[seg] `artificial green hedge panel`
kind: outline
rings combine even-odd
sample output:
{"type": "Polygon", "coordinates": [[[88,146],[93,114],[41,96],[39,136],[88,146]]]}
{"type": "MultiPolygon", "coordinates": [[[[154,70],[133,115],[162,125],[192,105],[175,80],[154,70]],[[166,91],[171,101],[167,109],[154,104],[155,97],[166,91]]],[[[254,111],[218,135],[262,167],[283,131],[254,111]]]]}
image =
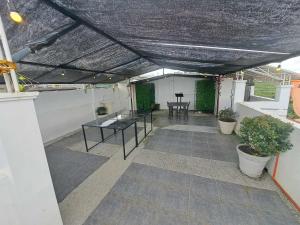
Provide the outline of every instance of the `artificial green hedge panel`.
{"type": "Polygon", "coordinates": [[[196,110],[209,113],[213,113],[214,112],[215,100],[215,81],[213,80],[199,80],[197,81],[196,82],[196,110]]]}
{"type": "Polygon", "coordinates": [[[149,111],[154,106],[155,102],[155,88],[153,83],[147,83],[145,84],[136,84],[136,95],[137,109],[140,110],[144,110],[149,111]]]}

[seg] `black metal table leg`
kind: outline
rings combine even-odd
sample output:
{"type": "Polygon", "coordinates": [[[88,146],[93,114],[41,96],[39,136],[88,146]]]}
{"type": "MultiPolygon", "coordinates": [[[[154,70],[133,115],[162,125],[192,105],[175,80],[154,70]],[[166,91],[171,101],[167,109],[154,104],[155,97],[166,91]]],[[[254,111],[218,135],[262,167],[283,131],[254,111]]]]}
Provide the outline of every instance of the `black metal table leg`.
{"type": "Polygon", "coordinates": [[[84,130],[84,125],[82,125],[82,127],[84,138],[86,150],[88,153],[88,147],[86,137],[85,128],[84,130]]]}
{"type": "Polygon", "coordinates": [[[102,142],[104,142],[104,138],[103,129],[104,128],[100,127],[101,136],[102,142]]]}
{"type": "Polygon", "coordinates": [[[150,114],[151,128],[151,132],[153,128],[153,123],[152,125],[153,120],[152,116],[152,112],[151,110],[150,114]]]}
{"type": "Polygon", "coordinates": [[[122,140],[123,148],[123,152],[124,160],[126,160],[126,156],[125,147],[124,132],[123,128],[121,131],[122,135],[122,140]]]}
{"type": "Polygon", "coordinates": [[[136,148],[138,145],[138,138],[137,129],[137,125],[136,120],[134,124],[135,130],[135,136],[136,144],[136,148]]]}
{"type": "Polygon", "coordinates": [[[144,116],[144,130],[145,138],[147,135],[146,122],[146,116],[144,116]]]}

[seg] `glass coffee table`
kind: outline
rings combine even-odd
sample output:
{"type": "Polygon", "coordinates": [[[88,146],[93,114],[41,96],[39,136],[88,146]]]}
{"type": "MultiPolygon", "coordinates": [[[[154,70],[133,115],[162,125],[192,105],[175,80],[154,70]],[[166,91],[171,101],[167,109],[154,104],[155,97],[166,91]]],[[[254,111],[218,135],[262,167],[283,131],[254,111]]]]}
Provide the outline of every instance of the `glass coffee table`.
{"type": "Polygon", "coordinates": [[[143,122],[144,126],[144,136],[140,143],[152,130],[152,112],[130,111],[126,113],[115,113],[107,116],[103,118],[99,118],[95,120],[89,122],[82,125],[83,134],[85,143],[86,150],[87,152],[99,144],[104,142],[121,131],[122,139],[123,153],[124,161],[130,155],[135,148],[139,145],[137,127],[137,122],[143,122]],[[87,136],[85,128],[92,127],[100,129],[101,139],[95,144],[89,147],[87,141],[87,136]],[[124,134],[125,130],[134,125],[134,131],[135,145],[130,151],[126,153],[126,148],[124,134]],[[104,138],[103,129],[112,129],[114,132],[109,136],[104,138]],[[147,132],[147,117],[151,122],[150,131],[147,132]]]}

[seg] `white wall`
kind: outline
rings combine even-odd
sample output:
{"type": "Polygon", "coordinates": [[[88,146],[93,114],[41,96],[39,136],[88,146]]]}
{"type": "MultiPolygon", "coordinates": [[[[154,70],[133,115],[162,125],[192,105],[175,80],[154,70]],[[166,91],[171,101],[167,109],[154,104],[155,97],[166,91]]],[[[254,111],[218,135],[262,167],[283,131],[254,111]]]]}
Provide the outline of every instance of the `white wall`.
{"type": "MultiPolygon", "coordinates": [[[[184,93],[183,101],[191,101],[190,109],[193,110],[195,109],[195,101],[196,96],[195,89],[197,80],[201,80],[201,78],[169,77],[168,78],[157,80],[151,83],[155,83],[155,101],[160,104],[161,109],[167,109],[167,101],[176,101],[175,93],[182,92],[184,93]]],[[[221,80],[221,84],[219,102],[219,110],[229,107],[231,107],[231,104],[233,80],[232,78],[225,78],[221,80]]],[[[216,90],[216,97],[215,101],[217,105],[217,87],[216,90]]]]}
{"type": "Polygon", "coordinates": [[[38,93],[2,93],[0,96],[0,187],[0,225],[32,225],[36,224],[51,225],[62,225],[62,222],[51,179],[44,148],[34,106],[33,99],[38,93]]]}
{"type": "Polygon", "coordinates": [[[232,95],[233,79],[231,78],[225,78],[221,80],[220,94],[219,99],[219,110],[223,110],[222,109],[231,107],[232,103],[232,95]]]}
{"type": "Polygon", "coordinates": [[[250,97],[251,101],[246,103],[248,104],[247,105],[270,113],[274,115],[281,116],[282,118],[286,118],[288,111],[289,100],[290,100],[291,85],[278,85],[276,89],[276,98],[274,99],[264,97],[256,96],[252,96],[250,97]]]}
{"type": "Polygon", "coordinates": [[[41,92],[39,97],[35,101],[35,105],[40,128],[41,130],[43,141],[45,143],[60,137],[76,130],[80,129],[82,124],[95,119],[95,109],[103,103],[107,105],[109,109],[109,113],[117,111],[125,108],[129,109],[130,100],[128,90],[126,83],[120,83],[110,88],[100,88],[83,90],[59,91],[41,92]]]}
{"type": "MultiPolygon", "coordinates": [[[[239,103],[237,106],[237,111],[239,116],[238,120],[237,133],[239,129],[239,124],[245,116],[252,117],[267,114],[271,115],[285,122],[289,122],[293,124],[294,130],[291,135],[290,139],[293,145],[292,150],[280,154],[279,162],[275,178],[282,187],[292,198],[300,207],[300,163],[300,124],[298,124],[289,120],[270,113],[269,111],[260,110],[252,106],[249,101],[244,103],[239,103]]],[[[269,164],[270,174],[274,173],[273,172],[274,162],[271,162],[270,166],[269,164]]]]}
{"type": "Polygon", "coordinates": [[[251,103],[253,101],[274,101],[274,99],[260,96],[252,95],[250,95],[250,99],[251,103]]]}
{"type": "Polygon", "coordinates": [[[195,108],[195,92],[196,80],[202,80],[198,78],[174,77],[168,77],[166,78],[157,80],[152,82],[155,86],[155,102],[160,104],[160,108],[163,109],[168,109],[167,105],[167,101],[176,101],[175,93],[183,92],[184,96],[181,101],[190,102],[190,110],[194,110],[195,108]]]}

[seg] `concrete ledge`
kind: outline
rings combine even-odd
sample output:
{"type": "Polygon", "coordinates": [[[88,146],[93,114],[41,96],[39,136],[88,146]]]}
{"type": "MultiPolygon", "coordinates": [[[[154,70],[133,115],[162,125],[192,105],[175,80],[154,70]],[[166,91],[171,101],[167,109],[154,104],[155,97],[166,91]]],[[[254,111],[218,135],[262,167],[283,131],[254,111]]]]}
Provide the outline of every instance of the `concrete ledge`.
{"type": "Polygon", "coordinates": [[[37,98],[37,97],[39,94],[39,92],[22,92],[18,93],[1,93],[0,96],[0,102],[3,101],[9,101],[24,100],[33,99],[37,98]]]}

